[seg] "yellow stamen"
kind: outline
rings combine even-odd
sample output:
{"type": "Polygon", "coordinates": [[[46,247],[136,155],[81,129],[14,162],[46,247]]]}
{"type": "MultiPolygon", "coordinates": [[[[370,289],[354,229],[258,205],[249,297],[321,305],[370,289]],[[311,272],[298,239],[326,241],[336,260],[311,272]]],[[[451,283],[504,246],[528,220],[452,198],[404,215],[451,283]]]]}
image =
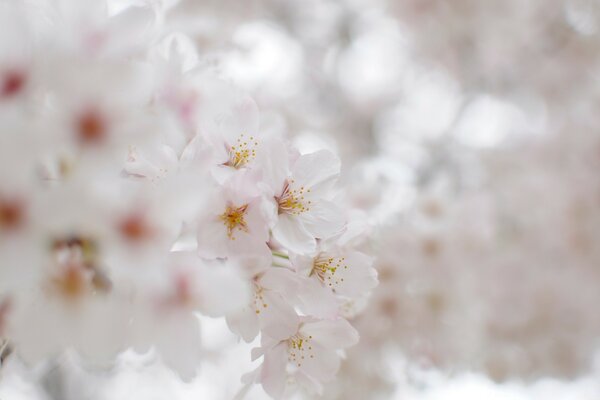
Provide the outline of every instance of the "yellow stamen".
{"type": "Polygon", "coordinates": [[[278,205],[278,214],[284,214],[297,215],[310,210],[311,201],[305,199],[305,194],[310,193],[310,189],[306,189],[303,187],[296,189],[292,188],[293,180],[285,183],[281,196],[277,197],[276,198],[278,205]]]}
{"type": "Polygon", "coordinates": [[[306,356],[309,356],[310,358],[314,358],[313,348],[310,344],[313,336],[306,337],[296,334],[287,340],[288,348],[288,361],[295,364],[300,368],[306,356]]]}
{"type": "Polygon", "coordinates": [[[238,169],[246,166],[250,162],[255,159],[256,155],[256,147],[258,146],[258,142],[254,138],[253,136],[250,136],[248,140],[244,139],[243,133],[237,140],[235,145],[227,146],[227,150],[229,153],[229,160],[223,165],[226,165],[238,169]]]}
{"type": "Polygon", "coordinates": [[[343,282],[343,278],[338,278],[340,277],[335,275],[339,268],[347,269],[348,267],[345,261],[345,257],[331,257],[321,254],[315,258],[313,263],[313,267],[310,273],[310,276],[315,276],[324,284],[333,289],[341,282],[343,282]]]}
{"type": "Polygon", "coordinates": [[[219,216],[221,220],[227,228],[227,234],[230,240],[235,240],[234,234],[235,230],[241,231],[248,232],[248,228],[245,219],[245,215],[247,211],[248,206],[247,204],[239,207],[228,205],[225,212],[219,216]]]}

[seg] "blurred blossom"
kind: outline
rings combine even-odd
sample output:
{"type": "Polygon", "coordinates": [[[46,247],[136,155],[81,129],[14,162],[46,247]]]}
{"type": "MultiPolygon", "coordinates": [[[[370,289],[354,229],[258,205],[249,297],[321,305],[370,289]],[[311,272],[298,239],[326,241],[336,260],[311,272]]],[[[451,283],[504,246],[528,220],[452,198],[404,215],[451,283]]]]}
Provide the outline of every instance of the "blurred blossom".
{"type": "Polygon", "coordinates": [[[452,0],[302,0],[117,0],[0,1],[0,398],[33,399],[209,398],[214,399],[318,398],[337,399],[562,399],[595,400],[600,396],[598,359],[600,320],[596,307],[600,300],[600,118],[597,111],[600,101],[600,3],[594,0],[452,0]]]}

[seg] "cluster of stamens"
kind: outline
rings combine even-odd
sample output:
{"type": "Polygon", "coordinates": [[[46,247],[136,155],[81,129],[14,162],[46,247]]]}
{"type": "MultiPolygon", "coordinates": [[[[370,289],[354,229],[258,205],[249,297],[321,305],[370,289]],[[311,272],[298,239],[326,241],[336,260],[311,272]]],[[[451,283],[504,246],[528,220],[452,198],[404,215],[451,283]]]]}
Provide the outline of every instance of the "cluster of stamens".
{"type": "Polygon", "coordinates": [[[305,195],[308,195],[311,191],[303,186],[298,189],[291,188],[295,180],[286,181],[283,191],[280,197],[276,197],[278,205],[278,214],[284,214],[297,215],[309,211],[312,203],[311,201],[305,199],[305,195]]]}
{"type": "Polygon", "coordinates": [[[97,265],[98,254],[96,245],[92,240],[76,236],[55,240],[52,244],[52,249],[56,263],[60,270],[58,274],[54,276],[51,282],[54,289],[65,298],[70,299],[79,298],[89,288],[100,291],[105,292],[110,289],[111,283],[97,265]]]}
{"type": "Polygon", "coordinates": [[[22,223],[25,216],[25,212],[23,203],[17,200],[11,199],[5,199],[0,197],[0,229],[4,229],[9,230],[17,228],[22,223]]]}
{"type": "Polygon", "coordinates": [[[184,308],[193,306],[194,299],[192,287],[192,284],[189,277],[184,274],[180,274],[175,276],[174,285],[174,294],[173,292],[170,299],[170,304],[175,306],[184,308]]]}
{"type": "Polygon", "coordinates": [[[81,143],[86,145],[97,144],[103,141],[108,131],[108,125],[104,116],[94,109],[88,109],[76,118],[76,127],[77,137],[81,143]]]}
{"type": "Polygon", "coordinates": [[[258,143],[252,135],[246,140],[243,133],[237,140],[235,144],[228,147],[229,156],[229,160],[225,164],[225,165],[238,169],[243,167],[256,158],[256,148],[258,145],[258,143]]]}
{"type": "Polygon", "coordinates": [[[239,207],[228,205],[225,212],[221,214],[219,218],[223,222],[227,229],[227,235],[231,240],[235,240],[234,234],[236,230],[246,232],[248,232],[248,227],[245,220],[245,215],[247,211],[248,206],[247,204],[239,207]]]}
{"type": "Polygon", "coordinates": [[[118,229],[121,235],[130,242],[139,242],[152,236],[152,229],[143,214],[137,212],[126,216],[118,223],[118,229]]]}
{"type": "Polygon", "coordinates": [[[25,85],[26,81],[26,75],[22,72],[18,70],[10,70],[5,72],[0,80],[0,97],[9,98],[14,96],[21,92],[25,85]]]}
{"type": "Polygon", "coordinates": [[[314,358],[313,349],[311,344],[312,336],[310,336],[307,338],[299,334],[297,334],[287,339],[288,349],[288,361],[294,364],[300,368],[306,357],[314,358]]]}
{"type": "Polygon", "coordinates": [[[333,289],[337,285],[345,280],[336,275],[336,273],[340,268],[347,269],[348,267],[345,262],[345,257],[329,257],[325,255],[320,255],[315,258],[310,275],[315,276],[324,284],[333,289]]]}
{"type": "Polygon", "coordinates": [[[254,307],[256,315],[261,313],[261,308],[265,310],[268,306],[268,305],[263,295],[264,290],[261,286],[256,286],[254,294],[254,307]]]}

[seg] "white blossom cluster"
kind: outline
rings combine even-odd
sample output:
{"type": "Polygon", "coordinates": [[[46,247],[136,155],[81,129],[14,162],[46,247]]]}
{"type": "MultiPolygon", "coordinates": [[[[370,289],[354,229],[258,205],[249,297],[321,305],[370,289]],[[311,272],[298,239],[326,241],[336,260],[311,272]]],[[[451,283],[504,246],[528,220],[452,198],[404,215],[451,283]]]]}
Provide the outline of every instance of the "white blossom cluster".
{"type": "Polygon", "coordinates": [[[260,127],[257,103],[225,81],[218,78],[202,62],[191,39],[164,22],[164,3],[121,7],[117,2],[71,0],[57,1],[30,1],[0,1],[0,287],[0,333],[3,356],[18,357],[33,364],[72,348],[92,364],[106,365],[127,348],[143,353],[153,348],[163,361],[186,379],[195,375],[202,355],[197,314],[225,318],[231,330],[249,343],[260,334],[261,346],[252,352],[253,359],[264,358],[261,366],[243,379],[249,384],[259,382],[272,398],[281,398],[293,382],[313,393],[321,393],[323,384],[333,379],[339,367],[342,350],[357,343],[359,334],[346,320],[359,311],[377,280],[372,258],[355,248],[366,232],[353,215],[337,183],[341,163],[335,153],[324,149],[302,153],[277,132],[260,127]]]}

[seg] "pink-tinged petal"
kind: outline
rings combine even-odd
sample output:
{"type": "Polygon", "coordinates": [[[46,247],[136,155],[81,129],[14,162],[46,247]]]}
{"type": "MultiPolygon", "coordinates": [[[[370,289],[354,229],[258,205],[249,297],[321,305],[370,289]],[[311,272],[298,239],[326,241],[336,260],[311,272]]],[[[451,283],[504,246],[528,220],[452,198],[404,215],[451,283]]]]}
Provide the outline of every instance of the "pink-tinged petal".
{"type": "Polygon", "coordinates": [[[300,302],[299,306],[300,310],[306,314],[320,318],[335,318],[338,314],[340,305],[339,301],[330,289],[324,286],[316,279],[312,277],[306,277],[302,282],[298,297],[300,302]]]}
{"type": "Polygon", "coordinates": [[[286,368],[287,358],[287,344],[282,342],[266,352],[261,371],[260,380],[264,390],[274,399],[281,399],[284,393],[287,376],[286,368]]]}
{"type": "Polygon", "coordinates": [[[301,214],[301,218],[304,226],[308,232],[315,237],[323,239],[328,238],[342,231],[346,223],[346,220],[340,207],[334,203],[329,201],[322,200],[312,204],[308,212],[301,214]]]}
{"type": "Polygon", "coordinates": [[[327,348],[335,349],[346,348],[355,345],[359,339],[359,335],[355,328],[347,321],[341,317],[335,320],[323,320],[315,322],[308,322],[303,325],[300,330],[304,336],[312,336],[314,341],[327,348]]]}
{"type": "Polygon", "coordinates": [[[362,210],[351,210],[346,217],[347,223],[343,233],[336,240],[337,244],[341,246],[349,246],[356,247],[365,242],[369,236],[373,233],[373,224],[369,221],[369,217],[368,213],[362,210]]]}
{"type": "Polygon", "coordinates": [[[272,259],[273,257],[270,249],[266,246],[266,250],[264,254],[248,255],[232,255],[230,260],[235,260],[236,264],[240,266],[240,268],[243,272],[246,277],[251,278],[272,267],[272,259]]]}
{"type": "Polygon", "coordinates": [[[287,296],[296,295],[300,282],[297,275],[293,272],[284,268],[271,267],[260,277],[259,282],[261,287],[281,293],[285,294],[287,296]]]}
{"type": "Polygon", "coordinates": [[[294,375],[294,376],[298,384],[302,387],[311,395],[315,395],[322,396],[323,392],[323,385],[316,379],[312,377],[307,375],[300,370],[294,375]]]}
{"type": "Polygon", "coordinates": [[[248,210],[245,219],[248,226],[248,229],[257,241],[267,242],[269,238],[269,231],[263,211],[261,207],[261,203],[260,199],[254,199],[248,206],[248,210]]]}
{"type": "Polygon", "coordinates": [[[174,149],[165,145],[159,145],[155,146],[149,146],[139,149],[132,149],[126,162],[123,170],[130,175],[152,179],[159,178],[165,175],[168,171],[172,171],[177,168],[178,158],[174,149]]]}
{"type": "Polygon", "coordinates": [[[335,286],[335,292],[344,296],[353,297],[359,296],[376,287],[378,283],[377,275],[377,271],[372,267],[373,263],[373,258],[359,252],[350,252],[345,255],[344,259],[336,270],[335,279],[337,283],[335,286]]]}
{"type": "Polygon", "coordinates": [[[271,139],[264,142],[264,152],[270,156],[260,158],[257,162],[259,168],[262,172],[265,193],[270,196],[275,196],[280,195],[286,180],[290,173],[290,158],[288,152],[288,147],[282,140],[276,139],[271,139]]]}
{"type": "Polygon", "coordinates": [[[236,172],[224,187],[227,199],[235,203],[260,203],[261,198],[258,197],[262,194],[257,184],[261,181],[261,172],[251,169],[245,169],[236,172]]]}
{"type": "Polygon", "coordinates": [[[229,315],[226,318],[227,324],[231,331],[239,336],[248,343],[255,339],[259,332],[259,322],[258,317],[253,307],[247,306],[240,311],[229,315]]]}
{"type": "Polygon", "coordinates": [[[228,256],[228,250],[227,246],[228,242],[227,229],[224,223],[215,216],[215,217],[204,219],[199,225],[197,237],[198,245],[198,254],[202,257],[210,259],[220,258],[224,258],[228,256]]]}
{"type": "Polygon", "coordinates": [[[222,162],[217,160],[218,164],[213,166],[210,170],[212,177],[220,184],[225,184],[228,180],[232,179],[237,172],[238,171],[227,166],[222,165],[221,166],[222,162]]]}
{"type": "Polygon", "coordinates": [[[234,144],[242,133],[247,139],[252,135],[255,139],[259,132],[259,114],[258,107],[252,98],[242,95],[238,95],[232,102],[229,112],[220,116],[217,121],[223,138],[230,144],[234,144]]]}
{"type": "Polygon", "coordinates": [[[314,258],[308,255],[302,255],[290,254],[290,261],[292,265],[296,271],[299,275],[305,277],[309,275],[312,270],[314,258]]]}
{"type": "Polygon", "coordinates": [[[336,352],[336,351],[331,348],[325,347],[315,342],[312,342],[310,353],[313,357],[307,356],[302,361],[300,369],[304,374],[321,382],[327,382],[333,379],[339,369],[340,363],[340,358],[336,352]]]}
{"type": "Polygon", "coordinates": [[[236,235],[235,240],[230,240],[229,247],[228,256],[234,258],[253,258],[257,260],[265,259],[271,255],[270,249],[265,241],[260,240],[260,237],[255,237],[250,233],[241,232],[240,234],[236,235]]]}
{"type": "Polygon", "coordinates": [[[273,236],[281,245],[296,253],[305,254],[314,252],[316,248],[316,242],[314,238],[302,225],[298,218],[285,214],[281,214],[273,230],[273,236]]]}
{"type": "Polygon", "coordinates": [[[275,346],[281,341],[277,340],[276,340],[268,336],[261,336],[261,347],[265,352],[275,346]]]}
{"type": "Polygon", "coordinates": [[[292,175],[295,187],[302,187],[311,188],[317,185],[320,185],[329,181],[334,180],[339,176],[341,163],[338,157],[330,151],[324,150],[312,153],[303,155],[297,160],[292,169],[292,175]]]}
{"type": "Polygon", "coordinates": [[[262,333],[270,337],[275,340],[283,340],[288,338],[297,332],[299,323],[299,319],[293,307],[280,294],[266,290],[262,293],[264,304],[257,304],[257,309],[262,333]]]}

